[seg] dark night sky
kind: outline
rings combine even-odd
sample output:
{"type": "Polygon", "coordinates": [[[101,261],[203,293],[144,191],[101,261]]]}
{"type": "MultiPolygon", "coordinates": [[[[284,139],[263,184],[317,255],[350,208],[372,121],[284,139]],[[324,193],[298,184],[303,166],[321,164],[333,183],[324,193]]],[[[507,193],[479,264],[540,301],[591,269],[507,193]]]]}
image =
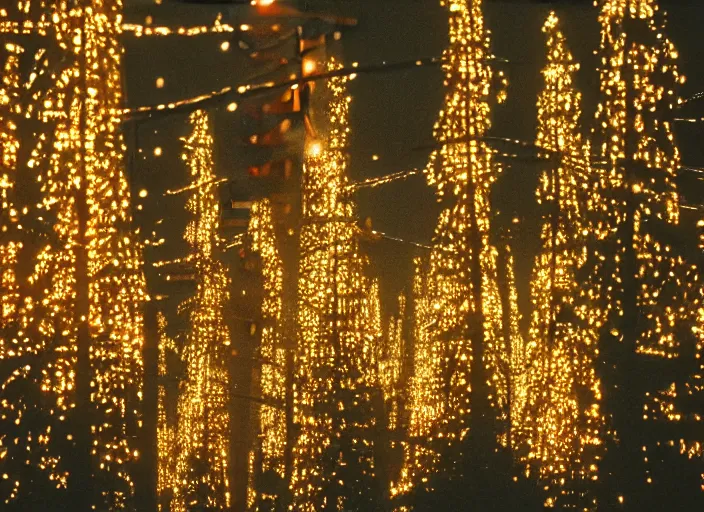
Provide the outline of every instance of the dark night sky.
{"type": "MultiPolygon", "coordinates": [[[[577,84],[584,94],[583,123],[585,134],[591,125],[598,86],[594,52],[598,44],[598,26],[591,0],[562,5],[533,4],[516,0],[512,2],[486,2],[486,25],[492,30],[494,53],[513,62],[506,69],[509,79],[508,102],[494,110],[494,135],[534,140],[537,95],[541,86],[540,70],[544,61],[544,40],[540,29],[551,7],[559,13],[573,54],[582,65],[577,84]]],[[[428,151],[412,149],[431,142],[433,124],[444,94],[440,69],[430,67],[373,75],[362,75],[351,83],[351,177],[355,180],[425,165],[428,151]]],[[[246,82],[253,71],[234,43],[227,53],[218,48],[227,35],[208,35],[195,38],[125,38],[128,101],[131,106],[160,103],[246,82]],[[166,86],[158,90],[154,84],[158,76],[165,76],[166,86]]],[[[344,32],[342,49],[345,62],[373,63],[390,62],[440,55],[447,41],[447,15],[437,0],[339,0],[330,4],[359,15],[359,27],[344,32]]],[[[138,143],[143,151],[132,170],[134,186],[151,190],[140,221],[145,227],[166,215],[171,221],[163,232],[170,240],[179,237],[184,219],[181,199],[158,199],[163,190],[184,185],[186,178],[177,138],[186,135],[188,128],[183,114],[163,120],[147,122],[139,127],[138,143]],[[164,155],[156,159],[153,155],[154,146],[164,147],[164,155]]],[[[375,229],[410,240],[427,243],[431,238],[438,210],[432,192],[419,176],[403,182],[359,193],[360,216],[372,216],[375,229]]],[[[523,303],[527,300],[527,281],[537,243],[539,219],[532,215],[539,166],[519,162],[506,170],[495,187],[495,207],[510,216],[518,215],[522,220],[513,238],[523,303]]],[[[700,72],[704,56],[704,41],[701,37],[701,22],[704,18],[704,1],[679,1],[668,6],[669,22],[667,33],[680,50],[680,65],[688,79],[682,95],[687,97],[704,89],[704,73],[700,72]]],[[[387,300],[409,284],[415,250],[389,242],[379,242],[371,253],[387,300]]],[[[150,13],[155,24],[189,24],[213,20],[213,8],[177,5],[167,0],[159,7],[150,0],[125,0],[127,21],[141,21],[150,13]]],[[[245,172],[238,156],[237,114],[220,113],[215,117],[216,161],[220,173],[245,172]]],[[[680,125],[677,130],[684,164],[704,165],[701,125],[680,125]]],[[[686,113],[704,113],[701,108],[686,113]]]]}

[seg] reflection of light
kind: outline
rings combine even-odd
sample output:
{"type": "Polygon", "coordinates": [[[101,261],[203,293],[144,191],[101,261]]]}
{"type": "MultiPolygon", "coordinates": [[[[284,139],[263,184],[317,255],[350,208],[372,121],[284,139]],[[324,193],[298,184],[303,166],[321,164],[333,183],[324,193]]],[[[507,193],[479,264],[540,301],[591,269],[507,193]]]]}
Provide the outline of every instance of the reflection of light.
{"type": "Polygon", "coordinates": [[[322,145],[319,141],[315,141],[310,143],[307,148],[307,154],[312,157],[317,157],[321,155],[322,151],[322,145]]]}

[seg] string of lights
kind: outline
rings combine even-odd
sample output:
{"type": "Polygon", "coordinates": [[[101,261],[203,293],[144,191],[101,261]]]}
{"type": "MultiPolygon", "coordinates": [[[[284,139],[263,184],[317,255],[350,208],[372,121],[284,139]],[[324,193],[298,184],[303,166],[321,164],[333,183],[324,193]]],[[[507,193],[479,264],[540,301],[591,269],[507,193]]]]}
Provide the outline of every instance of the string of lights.
{"type": "Polygon", "coordinates": [[[413,176],[422,174],[422,171],[418,169],[413,169],[408,171],[399,171],[386,176],[372,178],[359,182],[352,183],[346,188],[350,191],[355,191],[364,188],[374,188],[393,182],[406,179],[413,176]]]}
{"type": "Polygon", "coordinates": [[[144,25],[133,23],[124,23],[122,27],[123,33],[132,33],[135,37],[150,36],[171,36],[175,35],[192,37],[204,34],[214,34],[231,33],[235,31],[235,28],[229,24],[221,22],[221,16],[219,16],[212,25],[185,26],[173,27],[144,25]]]}

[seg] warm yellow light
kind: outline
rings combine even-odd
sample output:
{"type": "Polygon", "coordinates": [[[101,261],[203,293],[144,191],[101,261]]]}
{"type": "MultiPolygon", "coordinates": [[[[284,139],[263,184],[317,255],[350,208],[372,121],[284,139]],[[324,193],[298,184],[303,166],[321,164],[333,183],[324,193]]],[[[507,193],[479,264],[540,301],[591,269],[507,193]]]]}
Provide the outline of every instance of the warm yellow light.
{"type": "Polygon", "coordinates": [[[308,75],[314,73],[317,67],[317,65],[315,61],[311,59],[305,59],[303,65],[303,71],[305,75],[308,75]]]}
{"type": "Polygon", "coordinates": [[[229,50],[230,48],[230,42],[228,41],[223,41],[220,45],[220,47],[221,51],[225,52],[229,50]]]}
{"type": "MultiPolygon", "coordinates": [[[[183,236],[191,249],[187,261],[192,265],[194,278],[198,285],[195,294],[187,300],[189,327],[185,336],[182,360],[185,370],[185,377],[179,389],[177,424],[173,435],[177,447],[163,447],[174,460],[163,462],[169,469],[168,477],[173,484],[185,484],[174,488],[170,510],[184,512],[191,509],[193,497],[187,493],[188,487],[200,487],[198,504],[207,504],[219,510],[230,508],[230,496],[228,476],[230,436],[229,393],[229,375],[226,356],[230,351],[231,338],[224,315],[230,296],[231,283],[224,266],[216,256],[219,225],[219,200],[215,188],[202,185],[212,183],[215,176],[213,166],[213,139],[207,114],[198,110],[189,117],[194,130],[184,142],[193,186],[188,189],[189,197],[186,207],[191,217],[183,236]],[[194,462],[198,458],[208,467],[204,475],[194,475],[194,462]]],[[[172,435],[166,430],[164,436],[172,435]]]]}
{"type": "MultiPolygon", "coordinates": [[[[499,251],[490,245],[490,190],[501,169],[491,148],[481,140],[490,128],[492,103],[504,100],[504,82],[485,57],[491,55],[490,38],[486,29],[480,0],[448,0],[442,2],[449,10],[449,44],[443,55],[443,69],[445,76],[445,97],[434,127],[434,137],[439,148],[431,153],[425,172],[428,182],[444,205],[438,219],[429,257],[417,260],[413,292],[414,309],[416,313],[413,349],[414,373],[408,390],[409,436],[424,440],[420,443],[403,443],[404,459],[399,480],[393,483],[392,494],[408,494],[415,487],[423,487],[437,468],[454,465],[456,460],[439,461],[440,454],[429,446],[438,446],[443,454],[460,453],[459,440],[471,433],[474,407],[470,392],[479,393],[491,408],[489,417],[496,433],[511,421],[508,394],[521,362],[519,357],[509,358],[510,353],[521,352],[523,344],[518,323],[517,303],[510,271],[511,263],[499,274],[499,251]],[[456,143],[468,137],[478,140],[456,143]],[[481,358],[476,355],[480,347],[484,350],[481,358]]],[[[490,441],[496,448],[507,443],[507,439],[498,437],[490,441]]]]}
{"type": "Polygon", "coordinates": [[[235,102],[232,102],[228,104],[227,109],[229,112],[233,112],[237,110],[238,106],[239,105],[235,102]]]}
{"type": "Polygon", "coordinates": [[[307,154],[312,157],[317,157],[321,155],[323,147],[322,146],[321,142],[317,141],[314,141],[309,144],[306,149],[307,150],[307,154]]]}
{"type": "Polygon", "coordinates": [[[134,498],[135,437],[140,435],[142,387],[143,311],[146,295],[139,241],[132,228],[130,188],[126,171],[120,112],[123,108],[121,55],[122,8],[120,0],[93,1],[86,10],[57,1],[27,1],[16,4],[22,21],[6,20],[7,10],[0,9],[3,56],[0,63],[0,203],[3,214],[0,242],[0,361],[12,379],[4,378],[0,418],[3,425],[12,424],[13,440],[1,445],[3,484],[0,508],[26,508],[35,483],[41,481],[66,495],[81,483],[95,487],[85,507],[96,510],[126,510],[134,498]],[[34,251],[21,251],[24,241],[35,235],[23,232],[20,220],[41,224],[46,235],[34,251]],[[72,474],[71,450],[83,452],[90,468],[81,479],[72,474]],[[16,195],[14,188],[19,169],[26,170],[30,205],[16,195]],[[76,435],[77,420],[92,418],[81,435],[76,435]],[[25,269],[20,289],[16,271],[20,264],[25,269]],[[21,45],[41,38],[41,44],[21,45]]]}
{"type": "Polygon", "coordinates": [[[154,148],[153,154],[157,157],[161,156],[162,154],[162,148],[158,146],[154,148]]]}
{"type": "Polygon", "coordinates": [[[139,193],[139,197],[143,198],[147,197],[148,193],[149,192],[145,189],[141,189],[139,193]]]}

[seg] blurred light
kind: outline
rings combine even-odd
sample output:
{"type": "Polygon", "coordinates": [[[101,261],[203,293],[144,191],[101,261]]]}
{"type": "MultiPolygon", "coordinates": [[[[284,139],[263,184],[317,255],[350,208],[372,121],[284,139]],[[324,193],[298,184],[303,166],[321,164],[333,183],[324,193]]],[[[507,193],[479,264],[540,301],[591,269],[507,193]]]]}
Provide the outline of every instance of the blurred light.
{"type": "Polygon", "coordinates": [[[321,155],[322,151],[322,144],[318,141],[314,141],[309,144],[307,148],[307,154],[312,157],[317,157],[321,155]]]}
{"type": "Polygon", "coordinates": [[[316,63],[314,60],[306,59],[303,64],[303,68],[304,74],[311,74],[315,72],[316,68],[316,63]]]}

